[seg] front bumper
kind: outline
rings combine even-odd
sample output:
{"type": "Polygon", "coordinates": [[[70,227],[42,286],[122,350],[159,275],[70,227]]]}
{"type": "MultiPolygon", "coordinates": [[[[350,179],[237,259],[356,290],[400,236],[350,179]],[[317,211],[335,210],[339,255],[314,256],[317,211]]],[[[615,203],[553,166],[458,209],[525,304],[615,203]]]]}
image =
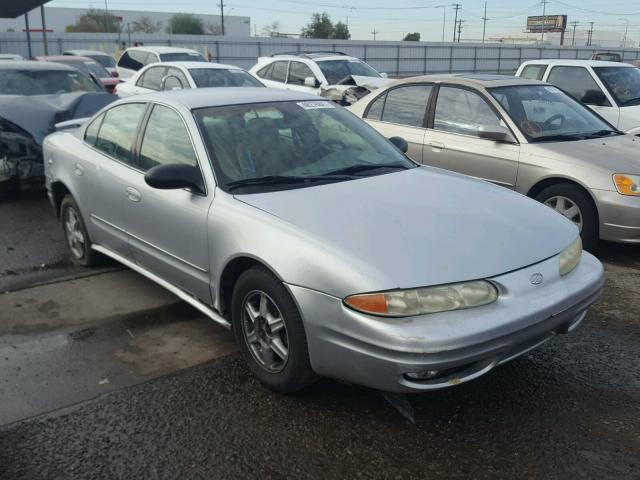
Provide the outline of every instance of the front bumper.
{"type": "Polygon", "coordinates": [[[627,196],[622,195],[615,191],[601,190],[597,190],[593,189],[592,192],[597,202],[600,221],[600,238],[609,241],[625,243],[640,243],[640,197],[627,196]]]}
{"type": "Polygon", "coordinates": [[[510,360],[540,345],[557,333],[566,333],[576,327],[584,317],[589,306],[599,298],[603,283],[603,269],[599,261],[586,252],[574,271],[564,277],[559,277],[557,256],[532,266],[490,279],[500,290],[498,302],[478,308],[405,318],[384,318],[361,314],[344,306],[341,299],[298,286],[288,285],[301,310],[305,325],[312,367],[318,374],[386,391],[417,392],[444,388],[471,380],[485,374],[495,366],[510,360]],[[414,380],[406,375],[425,371],[438,371],[437,375],[430,379],[414,380]],[[545,280],[541,285],[531,285],[529,278],[535,273],[542,273],[545,280]]]}

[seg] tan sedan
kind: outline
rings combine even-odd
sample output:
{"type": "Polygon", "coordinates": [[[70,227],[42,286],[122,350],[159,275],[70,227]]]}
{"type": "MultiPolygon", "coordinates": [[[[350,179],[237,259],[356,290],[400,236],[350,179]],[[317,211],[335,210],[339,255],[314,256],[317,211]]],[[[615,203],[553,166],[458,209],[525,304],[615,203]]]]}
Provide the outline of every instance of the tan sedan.
{"type": "Polygon", "coordinates": [[[349,108],[386,137],[402,137],[407,141],[407,156],[420,163],[458,172],[501,185],[536,199],[573,221],[579,227],[586,248],[595,248],[599,238],[611,241],[640,244],[640,139],[621,133],[596,114],[555,87],[540,81],[493,75],[432,75],[401,80],[366,97],[349,108]]]}

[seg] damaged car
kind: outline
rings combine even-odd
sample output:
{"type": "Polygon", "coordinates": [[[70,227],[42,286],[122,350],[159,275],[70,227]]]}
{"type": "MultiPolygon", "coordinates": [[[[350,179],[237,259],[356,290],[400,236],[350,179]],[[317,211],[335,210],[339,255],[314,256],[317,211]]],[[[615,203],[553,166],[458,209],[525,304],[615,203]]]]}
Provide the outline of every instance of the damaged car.
{"type": "Polygon", "coordinates": [[[42,152],[42,142],[45,136],[54,131],[56,124],[90,116],[117,98],[107,93],[86,75],[71,67],[59,64],[29,61],[7,61],[0,63],[0,196],[15,193],[23,186],[41,186],[44,182],[44,172],[42,152]]]}
{"type": "Polygon", "coordinates": [[[376,89],[391,83],[386,74],[378,72],[364,61],[340,52],[295,52],[276,54],[269,57],[260,57],[257,64],[248,71],[257,77],[268,87],[285,89],[319,95],[342,105],[349,105],[357,101],[376,89]]]}

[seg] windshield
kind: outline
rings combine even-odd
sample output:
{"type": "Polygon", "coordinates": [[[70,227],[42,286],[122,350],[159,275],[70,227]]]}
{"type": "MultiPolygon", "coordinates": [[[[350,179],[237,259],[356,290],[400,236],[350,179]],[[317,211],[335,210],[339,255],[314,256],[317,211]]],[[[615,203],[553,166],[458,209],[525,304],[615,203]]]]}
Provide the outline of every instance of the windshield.
{"type": "Polygon", "coordinates": [[[203,56],[196,52],[176,52],[174,53],[168,53],[160,54],[160,58],[162,62],[187,61],[195,61],[206,62],[206,60],[203,56]]]}
{"type": "Polygon", "coordinates": [[[489,89],[490,93],[502,106],[529,141],[533,142],[550,141],[577,140],[617,134],[618,132],[589,109],[564,93],[556,87],[548,85],[520,85],[494,88],[489,89]]]}
{"type": "Polygon", "coordinates": [[[199,109],[194,112],[214,166],[218,181],[223,187],[236,193],[250,193],[308,186],[352,179],[416,167],[413,163],[383,137],[357,117],[342,108],[327,101],[294,101],[253,104],[199,109]]]}
{"type": "Polygon", "coordinates": [[[381,78],[381,75],[369,65],[357,59],[345,59],[343,60],[332,60],[318,61],[317,64],[329,84],[336,84],[347,77],[351,75],[373,77],[381,78]]]}
{"type": "Polygon", "coordinates": [[[114,58],[108,55],[100,55],[97,54],[93,55],[85,55],[90,58],[91,58],[102,65],[103,66],[109,68],[115,68],[116,64],[114,58]]]}
{"type": "Polygon", "coordinates": [[[100,79],[101,78],[110,77],[110,75],[105,68],[96,62],[92,61],[58,61],[55,63],[60,63],[68,65],[77,69],[83,72],[88,75],[93,74],[96,78],[100,79]]]}
{"type": "Polygon", "coordinates": [[[89,77],[78,71],[54,70],[2,70],[2,75],[0,75],[0,95],[36,95],[66,93],[87,91],[90,92],[98,92],[103,90],[95,84],[89,77]]]}
{"type": "Polygon", "coordinates": [[[620,106],[628,106],[640,104],[640,70],[632,67],[592,67],[596,74],[620,106]]]}
{"type": "Polygon", "coordinates": [[[215,87],[263,87],[263,84],[261,83],[252,76],[243,70],[237,69],[225,70],[227,69],[218,69],[204,68],[202,69],[191,69],[189,70],[195,83],[198,88],[215,87]]]}

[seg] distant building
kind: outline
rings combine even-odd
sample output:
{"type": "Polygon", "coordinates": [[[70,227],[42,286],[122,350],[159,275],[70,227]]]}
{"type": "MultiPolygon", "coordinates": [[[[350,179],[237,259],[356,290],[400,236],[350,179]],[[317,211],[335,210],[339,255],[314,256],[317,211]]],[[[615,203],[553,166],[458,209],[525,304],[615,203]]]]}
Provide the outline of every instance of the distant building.
{"type": "MultiPolygon", "coordinates": [[[[76,23],[79,18],[87,13],[88,8],[71,8],[45,7],[45,19],[47,31],[52,31],[56,33],[64,32],[66,27],[76,23]]],[[[147,17],[155,23],[159,24],[160,29],[158,33],[166,33],[166,29],[169,19],[177,12],[158,12],[109,9],[107,13],[121,20],[123,32],[127,32],[127,24],[133,29],[134,22],[142,17],[147,17]]],[[[225,25],[225,34],[231,36],[250,36],[250,17],[229,15],[225,15],[224,19],[225,25]]],[[[0,19],[0,32],[13,31],[20,32],[25,30],[25,18],[21,16],[15,19],[0,19]]],[[[202,20],[208,33],[221,33],[221,16],[215,15],[196,14],[202,20]]],[[[29,14],[30,30],[39,30],[43,29],[39,9],[34,9],[29,14]]]]}

